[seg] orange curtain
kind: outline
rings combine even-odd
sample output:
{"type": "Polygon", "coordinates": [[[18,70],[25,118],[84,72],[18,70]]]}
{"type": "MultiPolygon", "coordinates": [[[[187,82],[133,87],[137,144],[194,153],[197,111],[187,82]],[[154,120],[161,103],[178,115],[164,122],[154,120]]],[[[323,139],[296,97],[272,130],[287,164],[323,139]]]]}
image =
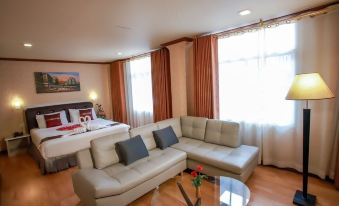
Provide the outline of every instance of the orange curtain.
{"type": "Polygon", "coordinates": [[[337,154],[336,163],[335,178],[335,185],[338,190],[339,188],[339,143],[338,145],[337,154]]]}
{"type": "MultiPolygon", "coordinates": [[[[335,176],[335,185],[338,190],[339,188],[339,142],[338,140],[337,151],[336,163],[335,176]]],[[[338,139],[339,137],[339,116],[338,114],[337,124],[336,133],[338,139]]]]}
{"type": "Polygon", "coordinates": [[[218,101],[219,103],[218,87],[218,58],[217,54],[218,50],[217,37],[213,35],[209,35],[194,39],[193,43],[194,61],[194,98],[195,104],[194,108],[195,112],[195,116],[211,118],[218,118],[219,114],[219,108],[218,101]]]}
{"type": "Polygon", "coordinates": [[[122,61],[116,61],[111,64],[111,87],[113,115],[113,120],[118,122],[127,123],[127,119],[126,102],[125,93],[124,72],[124,62],[122,61]]]}
{"type": "Polygon", "coordinates": [[[152,88],[153,98],[153,114],[154,122],[170,118],[172,117],[172,107],[171,86],[170,63],[170,59],[169,52],[167,48],[162,48],[162,49],[155,51],[151,53],[152,88]]]}

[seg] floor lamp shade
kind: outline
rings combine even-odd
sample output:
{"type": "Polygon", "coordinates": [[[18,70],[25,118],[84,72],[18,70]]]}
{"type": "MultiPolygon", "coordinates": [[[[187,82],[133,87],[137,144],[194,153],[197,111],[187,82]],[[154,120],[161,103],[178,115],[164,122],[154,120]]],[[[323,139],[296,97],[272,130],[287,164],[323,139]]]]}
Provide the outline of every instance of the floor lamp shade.
{"type": "Polygon", "coordinates": [[[308,100],[312,100],[327,99],[335,97],[322,78],[318,73],[309,73],[307,74],[300,74],[296,75],[288,92],[286,99],[291,100],[306,100],[306,107],[303,111],[303,191],[297,190],[293,199],[293,203],[298,205],[309,206],[315,205],[316,200],[316,196],[307,193],[308,185],[308,175],[309,153],[309,145],[310,123],[311,111],[308,107],[308,100]]]}
{"type": "Polygon", "coordinates": [[[300,74],[296,75],[286,97],[286,99],[291,100],[313,100],[322,99],[333,98],[334,96],[333,94],[324,81],[321,76],[317,73],[310,73],[306,74],[300,74]]]}

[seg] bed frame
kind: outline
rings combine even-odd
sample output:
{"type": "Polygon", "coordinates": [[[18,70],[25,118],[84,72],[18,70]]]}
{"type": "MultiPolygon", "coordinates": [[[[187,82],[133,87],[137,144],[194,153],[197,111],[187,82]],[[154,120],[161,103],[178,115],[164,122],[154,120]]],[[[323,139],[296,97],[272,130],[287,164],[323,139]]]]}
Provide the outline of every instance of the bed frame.
{"type": "Polygon", "coordinates": [[[69,122],[70,122],[70,115],[68,111],[68,109],[81,109],[92,108],[93,104],[90,102],[81,102],[77,103],[73,103],[65,104],[53,105],[38,107],[31,108],[27,108],[25,111],[26,123],[28,131],[29,131],[34,128],[38,128],[38,125],[36,119],[36,115],[42,114],[46,114],[54,112],[58,112],[64,110],[66,111],[66,115],[69,122]]]}
{"type": "MultiPolygon", "coordinates": [[[[60,171],[77,165],[75,154],[71,154],[47,159],[44,159],[41,154],[37,147],[31,142],[31,146],[30,144],[29,152],[33,158],[37,163],[40,169],[41,174],[51,173],[60,171]]],[[[80,102],[78,103],[74,103],[54,105],[46,106],[31,108],[27,108],[25,111],[26,123],[28,131],[34,128],[38,128],[36,119],[36,115],[42,114],[46,114],[54,112],[58,112],[64,110],[65,110],[68,121],[70,122],[70,115],[68,109],[81,109],[92,108],[93,104],[90,102],[80,102]]]]}

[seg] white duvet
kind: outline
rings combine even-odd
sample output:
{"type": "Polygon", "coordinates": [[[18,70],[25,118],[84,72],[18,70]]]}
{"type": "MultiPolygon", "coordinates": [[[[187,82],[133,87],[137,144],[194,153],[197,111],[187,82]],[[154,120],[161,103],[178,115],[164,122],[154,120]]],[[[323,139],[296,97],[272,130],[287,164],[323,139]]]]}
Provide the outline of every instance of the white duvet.
{"type": "Polygon", "coordinates": [[[125,124],[120,124],[112,126],[107,126],[116,122],[99,118],[96,119],[91,121],[90,125],[97,125],[97,127],[101,127],[101,129],[91,131],[85,133],[75,134],[71,131],[58,131],[57,129],[62,127],[74,125],[74,123],[69,123],[69,124],[51,128],[37,129],[37,128],[30,130],[32,141],[40,151],[44,159],[75,153],[77,151],[90,147],[90,141],[93,139],[111,134],[114,134],[124,132],[128,132],[129,126],[125,124]],[[58,135],[63,135],[63,137],[46,141],[40,144],[41,140],[47,137],[56,136],[58,135]]]}

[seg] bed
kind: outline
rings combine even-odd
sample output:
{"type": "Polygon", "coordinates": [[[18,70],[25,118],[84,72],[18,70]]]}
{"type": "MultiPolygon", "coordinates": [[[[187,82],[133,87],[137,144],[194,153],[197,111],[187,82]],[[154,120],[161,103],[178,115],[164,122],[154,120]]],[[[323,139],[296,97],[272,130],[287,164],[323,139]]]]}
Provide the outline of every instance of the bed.
{"type": "Polygon", "coordinates": [[[31,108],[26,109],[25,112],[27,128],[31,135],[32,142],[29,151],[33,158],[37,163],[42,174],[57,172],[77,165],[76,160],[75,153],[80,150],[90,147],[90,140],[100,137],[123,132],[128,132],[129,128],[128,125],[98,118],[91,121],[91,124],[98,125],[102,125],[95,130],[77,134],[73,131],[69,130],[62,130],[65,128],[74,126],[78,123],[71,123],[56,127],[39,129],[36,119],[36,115],[47,114],[55,112],[65,111],[68,122],[71,122],[69,111],[69,109],[85,109],[92,108],[93,104],[90,102],[80,102],[78,103],[65,104],[31,108]]]}

